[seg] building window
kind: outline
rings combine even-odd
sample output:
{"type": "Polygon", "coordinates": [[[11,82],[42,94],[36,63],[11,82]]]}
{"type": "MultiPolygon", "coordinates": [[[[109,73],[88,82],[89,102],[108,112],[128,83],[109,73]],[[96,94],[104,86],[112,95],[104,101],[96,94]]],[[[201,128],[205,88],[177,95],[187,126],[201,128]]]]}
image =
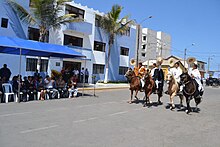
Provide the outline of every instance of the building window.
{"type": "Polygon", "coordinates": [[[107,44],[104,43],[95,41],[94,44],[94,50],[98,51],[105,52],[105,45],[107,44]]]}
{"type": "Polygon", "coordinates": [[[100,27],[100,22],[101,16],[97,15],[95,17],[95,25],[96,27],[100,27]]]}
{"type": "MultiPolygon", "coordinates": [[[[38,59],[34,58],[27,58],[26,61],[26,71],[36,71],[37,67],[37,63],[38,59]]],[[[48,64],[48,60],[44,59],[41,59],[40,64],[40,72],[47,72],[48,64]]]]}
{"type": "Polygon", "coordinates": [[[40,72],[47,72],[48,66],[48,60],[46,59],[41,59],[40,66],[40,72]]]}
{"type": "Polygon", "coordinates": [[[97,64],[93,64],[93,74],[104,74],[104,69],[105,65],[97,64]]]}
{"type": "Polygon", "coordinates": [[[66,5],[66,10],[65,8],[66,14],[74,14],[76,15],[73,17],[78,18],[84,19],[84,15],[85,11],[81,9],[74,7],[75,6],[66,5]]]}
{"type": "Polygon", "coordinates": [[[146,44],[144,44],[143,46],[142,44],[142,49],[146,49],[146,44]]]}
{"type": "Polygon", "coordinates": [[[68,45],[75,46],[83,47],[83,38],[76,37],[74,36],[64,35],[64,45],[68,45]]]}
{"type": "Polygon", "coordinates": [[[144,53],[142,53],[142,57],[145,57],[147,55],[144,53]]]}
{"type": "Polygon", "coordinates": [[[128,71],[128,67],[124,67],[120,66],[119,69],[119,75],[126,75],[124,74],[128,71]]]}
{"type": "MultiPolygon", "coordinates": [[[[29,27],[28,30],[28,34],[29,40],[39,41],[40,36],[39,29],[35,28],[33,28],[29,27]]],[[[46,38],[46,42],[49,42],[49,31],[47,31],[46,38]]]]}
{"type": "Polygon", "coordinates": [[[128,56],[129,52],[129,48],[121,47],[120,50],[120,55],[128,56]]]}
{"type": "Polygon", "coordinates": [[[37,67],[37,60],[39,59],[33,58],[27,58],[26,61],[26,71],[36,71],[37,67]]]}
{"type": "Polygon", "coordinates": [[[201,66],[201,69],[205,70],[205,68],[203,67],[205,67],[203,63],[201,66]]]}
{"type": "Polygon", "coordinates": [[[145,36],[143,36],[143,41],[146,41],[147,37],[145,36]]]}
{"type": "Polygon", "coordinates": [[[1,27],[3,28],[7,28],[8,26],[8,19],[4,18],[2,18],[1,23],[1,27]]]}

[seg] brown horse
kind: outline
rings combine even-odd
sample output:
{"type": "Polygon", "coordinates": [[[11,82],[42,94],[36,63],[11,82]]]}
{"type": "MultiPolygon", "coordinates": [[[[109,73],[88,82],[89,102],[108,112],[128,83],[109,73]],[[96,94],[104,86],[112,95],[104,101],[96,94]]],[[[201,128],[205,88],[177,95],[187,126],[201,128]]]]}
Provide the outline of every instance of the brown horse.
{"type": "Polygon", "coordinates": [[[145,84],[144,89],[146,101],[145,101],[143,106],[145,107],[146,105],[151,103],[150,98],[149,98],[153,91],[155,87],[155,83],[151,76],[149,72],[147,72],[144,78],[145,78],[145,84]]]}
{"type": "Polygon", "coordinates": [[[131,104],[132,103],[133,95],[134,90],[135,92],[135,97],[138,101],[137,95],[139,90],[140,91],[141,90],[140,77],[136,76],[134,71],[132,70],[128,70],[125,75],[125,76],[129,82],[130,83],[130,87],[131,95],[130,100],[127,102],[131,104]]]}
{"type": "MultiPolygon", "coordinates": [[[[178,91],[179,91],[179,85],[176,80],[172,74],[167,74],[166,78],[168,85],[169,83],[168,89],[168,93],[170,97],[170,110],[176,109],[175,108],[174,102],[173,100],[175,96],[176,96],[178,91]]],[[[179,95],[180,101],[180,106],[182,106],[183,100],[183,95],[179,95]]]]}

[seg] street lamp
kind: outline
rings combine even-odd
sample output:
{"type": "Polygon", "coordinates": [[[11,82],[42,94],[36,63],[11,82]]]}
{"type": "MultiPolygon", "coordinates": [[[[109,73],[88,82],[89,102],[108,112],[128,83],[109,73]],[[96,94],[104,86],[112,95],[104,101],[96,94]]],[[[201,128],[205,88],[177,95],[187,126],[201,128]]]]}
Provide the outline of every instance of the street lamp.
{"type": "Polygon", "coordinates": [[[210,61],[214,58],[211,58],[215,56],[213,55],[211,56],[209,56],[208,59],[208,67],[207,72],[209,75],[210,69],[210,61]]]}
{"type": "Polygon", "coordinates": [[[184,53],[184,66],[185,68],[186,55],[187,48],[188,48],[195,45],[193,42],[191,45],[185,48],[184,53]]]}
{"type": "Polygon", "coordinates": [[[139,24],[137,23],[136,22],[137,34],[137,48],[136,55],[137,53],[136,58],[136,66],[138,66],[139,54],[140,45],[142,44],[142,39],[140,39],[141,34],[142,36],[141,24],[145,21],[153,17],[154,16],[150,16],[142,20],[139,24]]]}

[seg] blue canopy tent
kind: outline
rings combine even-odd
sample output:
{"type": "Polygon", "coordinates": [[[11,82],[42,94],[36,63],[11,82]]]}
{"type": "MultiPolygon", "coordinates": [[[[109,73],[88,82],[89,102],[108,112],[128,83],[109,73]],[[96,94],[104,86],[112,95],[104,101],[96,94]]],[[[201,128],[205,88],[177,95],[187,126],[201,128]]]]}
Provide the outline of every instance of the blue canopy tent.
{"type": "Polygon", "coordinates": [[[30,40],[26,40],[18,38],[13,38],[4,36],[0,36],[0,53],[3,53],[20,55],[20,48],[21,50],[21,55],[37,56],[44,57],[52,57],[71,58],[85,58],[85,56],[81,54],[66,46],[52,44],[39,42],[30,40]]]}
{"type": "MultiPolygon", "coordinates": [[[[2,53],[20,55],[19,74],[21,73],[21,55],[37,56],[42,57],[51,57],[70,58],[85,58],[87,57],[83,55],[66,46],[52,44],[39,42],[36,41],[26,40],[18,38],[13,38],[4,36],[0,36],[0,53],[2,53]]],[[[20,87],[19,90],[20,92],[20,87]]]]}

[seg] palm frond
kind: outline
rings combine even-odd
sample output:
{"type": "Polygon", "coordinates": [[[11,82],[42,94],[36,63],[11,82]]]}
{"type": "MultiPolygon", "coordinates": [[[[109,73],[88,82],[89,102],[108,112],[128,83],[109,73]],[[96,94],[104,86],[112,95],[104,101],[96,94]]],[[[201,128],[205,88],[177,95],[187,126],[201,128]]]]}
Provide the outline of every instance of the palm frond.
{"type": "Polygon", "coordinates": [[[115,23],[119,18],[120,14],[123,8],[119,5],[115,4],[117,5],[113,5],[112,8],[112,9],[109,13],[109,14],[112,18],[113,20],[114,18],[115,23]]]}
{"type": "Polygon", "coordinates": [[[7,0],[7,4],[16,12],[17,12],[17,14],[21,21],[27,24],[35,25],[37,23],[33,16],[29,13],[28,12],[28,11],[23,8],[23,7],[13,0],[7,0]]]}

